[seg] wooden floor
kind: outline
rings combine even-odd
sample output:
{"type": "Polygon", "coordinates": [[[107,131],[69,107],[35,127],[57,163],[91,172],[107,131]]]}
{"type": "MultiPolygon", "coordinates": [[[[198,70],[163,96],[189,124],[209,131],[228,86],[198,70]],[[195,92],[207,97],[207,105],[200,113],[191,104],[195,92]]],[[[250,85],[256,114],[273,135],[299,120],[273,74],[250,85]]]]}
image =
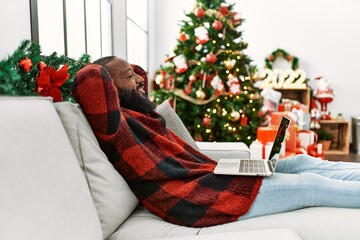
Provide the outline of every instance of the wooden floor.
{"type": "Polygon", "coordinates": [[[353,162],[359,162],[360,164],[360,156],[359,154],[355,154],[351,153],[347,155],[325,155],[325,157],[327,160],[336,161],[353,162]]]}

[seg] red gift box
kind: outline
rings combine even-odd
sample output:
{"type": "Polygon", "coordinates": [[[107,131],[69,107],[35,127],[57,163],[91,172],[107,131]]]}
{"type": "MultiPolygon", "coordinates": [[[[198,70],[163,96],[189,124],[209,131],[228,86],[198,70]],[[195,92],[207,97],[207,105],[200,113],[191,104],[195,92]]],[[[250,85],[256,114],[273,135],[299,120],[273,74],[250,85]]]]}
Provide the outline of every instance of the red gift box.
{"type": "Polygon", "coordinates": [[[274,142],[275,136],[276,136],[277,128],[279,127],[275,126],[271,126],[273,127],[258,127],[257,130],[257,140],[261,142],[264,146],[267,142],[274,142]]]}
{"type": "Polygon", "coordinates": [[[295,125],[295,121],[293,120],[291,116],[291,112],[286,111],[284,112],[272,112],[271,115],[271,120],[270,124],[273,125],[278,126],[280,123],[283,116],[284,116],[290,119],[291,120],[290,124],[293,125],[295,125]]]}

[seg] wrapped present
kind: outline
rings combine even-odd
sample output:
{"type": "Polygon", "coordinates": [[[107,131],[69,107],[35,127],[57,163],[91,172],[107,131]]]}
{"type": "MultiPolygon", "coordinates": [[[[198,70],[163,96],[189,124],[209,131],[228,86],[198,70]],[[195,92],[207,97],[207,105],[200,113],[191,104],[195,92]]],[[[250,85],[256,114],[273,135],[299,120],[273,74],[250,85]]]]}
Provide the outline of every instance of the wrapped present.
{"type": "Polygon", "coordinates": [[[275,138],[277,131],[278,126],[272,126],[270,127],[258,127],[257,130],[257,140],[263,144],[265,144],[268,142],[273,142],[275,138]]]}
{"type": "Polygon", "coordinates": [[[290,119],[291,121],[290,125],[295,125],[296,121],[295,117],[296,117],[293,113],[288,111],[283,111],[285,112],[272,112],[271,115],[271,120],[270,125],[273,126],[273,125],[277,127],[280,123],[283,116],[284,116],[290,119]]]}

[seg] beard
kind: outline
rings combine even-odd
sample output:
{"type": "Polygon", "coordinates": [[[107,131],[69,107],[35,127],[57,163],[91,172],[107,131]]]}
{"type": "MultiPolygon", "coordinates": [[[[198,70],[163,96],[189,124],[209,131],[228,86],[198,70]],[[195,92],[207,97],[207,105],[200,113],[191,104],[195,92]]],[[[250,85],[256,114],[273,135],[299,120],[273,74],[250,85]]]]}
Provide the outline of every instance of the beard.
{"type": "Polygon", "coordinates": [[[120,106],[124,108],[138,112],[145,114],[149,114],[149,113],[154,111],[155,107],[156,107],[154,103],[153,103],[148,99],[146,95],[144,96],[140,95],[136,90],[120,89],[122,88],[118,89],[118,96],[120,100],[120,106]]]}

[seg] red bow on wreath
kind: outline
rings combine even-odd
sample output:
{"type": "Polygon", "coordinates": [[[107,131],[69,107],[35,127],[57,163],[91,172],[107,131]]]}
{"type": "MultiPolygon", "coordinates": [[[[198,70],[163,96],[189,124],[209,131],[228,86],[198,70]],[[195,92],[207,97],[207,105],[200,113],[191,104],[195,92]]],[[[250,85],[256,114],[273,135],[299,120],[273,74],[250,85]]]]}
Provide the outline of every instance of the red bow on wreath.
{"type": "Polygon", "coordinates": [[[62,101],[62,94],[60,88],[69,78],[70,76],[68,73],[68,69],[67,65],[64,65],[58,72],[57,70],[51,67],[46,67],[41,70],[40,71],[39,76],[36,78],[37,82],[37,92],[42,96],[49,96],[53,97],[53,102],[58,102],[62,101]]]}

